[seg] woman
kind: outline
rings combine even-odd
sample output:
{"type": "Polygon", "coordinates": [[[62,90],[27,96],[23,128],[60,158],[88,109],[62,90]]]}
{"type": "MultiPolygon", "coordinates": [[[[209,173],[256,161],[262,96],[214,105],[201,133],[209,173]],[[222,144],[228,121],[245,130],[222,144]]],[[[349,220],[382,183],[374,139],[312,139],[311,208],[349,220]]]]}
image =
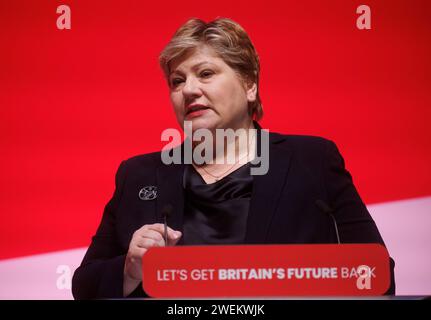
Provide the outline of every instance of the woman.
{"type": "MultiPolygon", "coordinates": [[[[116,177],[116,189],[112,199],[106,206],[101,223],[80,267],[76,270],[73,280],[73,294],[76,299],[101,298],[114,298],[145,295],[141,287],[142,276],[141,258],[150,247],[167,245],[265,243],[384,243],[375,224],[353,185],[351,177],[344,167],[344,162],[333,142],[317,137],[283,135],[270,133],[267,145],[261,138],[264,134],[257,122],[263,114],[259,93],[259,59],[254,47],[245,31],[236,23],[228,19],[217,19],[209,23],[193,18],[180,28],[160,55],[160,63],[169,85],[171,99],[177,119],[182,127],[190,125],[193,133],[206,129],[215,137],[217,129],[232,129],[241,133],[233,140],[213,140],[212,161],[201,162],[195,161],[191,164],[163,164],[161,152],[131,158],[120,165],[116,177]],[[268,152],[269,168],[266,174],[252,175],[253,159],[266,148],[268,152]],[[228,150],[234,150],[234,163],[227,161],[230,156],[228,150]],[[168,221],[169,227],[165,235],[163,219],[168,221]],[[336,219],[337,231],[331,217],[336,219]]],[[[192,140],[194,151],[201,143],[192,140]]],[[[388,293],[394,293],[394,279],[388,293]]],[[[180,148],[184,151],[184,143],[180,148]]]]}

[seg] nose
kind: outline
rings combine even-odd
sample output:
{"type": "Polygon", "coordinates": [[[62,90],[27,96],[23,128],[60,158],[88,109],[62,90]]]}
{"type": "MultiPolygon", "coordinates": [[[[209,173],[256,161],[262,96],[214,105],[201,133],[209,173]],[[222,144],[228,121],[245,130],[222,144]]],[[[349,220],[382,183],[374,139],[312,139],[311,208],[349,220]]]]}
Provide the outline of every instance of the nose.
{"type": "Polygon", "coordinates": [[[197,78],[195,77],[188,77],[186,80],[182,89],[184,97],[188,100],[191,99],[198,97],[202,95],[200,84],[197,78]]]}

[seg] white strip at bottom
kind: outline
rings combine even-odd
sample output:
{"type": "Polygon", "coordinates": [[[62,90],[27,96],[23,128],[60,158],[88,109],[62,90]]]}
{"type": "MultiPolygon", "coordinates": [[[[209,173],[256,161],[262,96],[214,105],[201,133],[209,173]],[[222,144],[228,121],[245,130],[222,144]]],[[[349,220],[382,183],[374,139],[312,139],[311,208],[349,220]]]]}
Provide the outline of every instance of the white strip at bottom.
{"type": "MultiPolygon", "coordinates": [[[[368,207],[384,239],[390,254],[395,259],[396,295],[431,295],[431,197],[415,199],[405,200],[372,205],[368,207]]],[[[75,249],[0,261],[0,299],[73,299],[71,292],[71,278],[75,269],[79,266],[87,248],[75,249]]]]}

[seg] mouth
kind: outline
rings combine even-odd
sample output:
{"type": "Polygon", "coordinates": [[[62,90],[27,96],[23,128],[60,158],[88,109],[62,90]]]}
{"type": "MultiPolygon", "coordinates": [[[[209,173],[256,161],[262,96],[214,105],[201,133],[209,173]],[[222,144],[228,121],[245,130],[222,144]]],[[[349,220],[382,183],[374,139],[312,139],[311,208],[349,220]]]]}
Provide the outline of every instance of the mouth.
{"type": "Polygon", "coordinates": [[[189,105],[186,109],[186,114],[184,115],[188,118],[191,118],[199,116],[203,114],[208,110],[211,108],[204,105],[196,104],[193,105],[189,105]]]}

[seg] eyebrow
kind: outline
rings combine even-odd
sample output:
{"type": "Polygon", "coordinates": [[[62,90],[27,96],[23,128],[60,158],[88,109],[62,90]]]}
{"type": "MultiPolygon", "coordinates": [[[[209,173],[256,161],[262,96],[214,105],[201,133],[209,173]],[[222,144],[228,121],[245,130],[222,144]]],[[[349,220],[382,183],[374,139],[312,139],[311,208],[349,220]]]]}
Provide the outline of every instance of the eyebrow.
{"type": "MultiPolygon", "coordinates": [[[[205,64],[208,64],[213,65],[215,64],[208,61],[203,61],[198,63],[192,67],[192,70],[196,70],[201,66],[205,64]]],[[[171,75],[176,73],[179,74],[177,73],[182,73],[181,71],[175,70],[171,72],[169,76],[171,76],[171,75]]]]}

